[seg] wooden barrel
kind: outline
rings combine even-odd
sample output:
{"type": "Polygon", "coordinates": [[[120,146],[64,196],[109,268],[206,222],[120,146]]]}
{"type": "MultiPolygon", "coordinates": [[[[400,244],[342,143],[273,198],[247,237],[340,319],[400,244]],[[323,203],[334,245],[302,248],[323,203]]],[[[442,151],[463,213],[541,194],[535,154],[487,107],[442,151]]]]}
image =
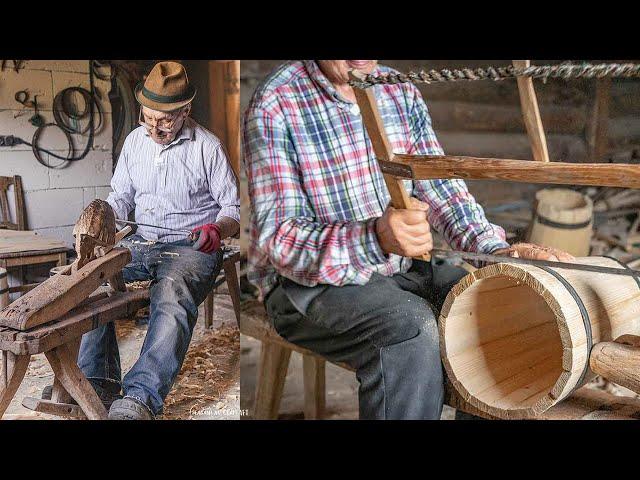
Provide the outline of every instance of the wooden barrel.
{"type": "Polygon", "coordinates": [[[10,303],[9,297],[8,274],[6,268],[0,268],[0,310],[6,306],[10,303]]]}
{"type": "MultiPolygon", "coordinates": [[[[595,376],[589,369],[589,357],[592,345],[628,334],[640,335],[640,283],[632,277],[565,269],[503,263],[492,265],[475,271],[463,278],[446,297],[439,320],[441,355],[450,381],[463,400],[491,415],[501,418],[535,418],[595,376]]],[[[580,263],[618,268],[626,268],[615,260],[603,257],[578,258],[580,263]]]]}
{"type": "Polygon", "coordinates": [[[528,241],[542,245],[558,248],[577,256],[587,256],[589,252],[592,233],[593,215],[593,203],[589,197],[580,193],[569,189],[555,188],[539,190],[536,194],[536,211],[529,230],[528,241]]]}

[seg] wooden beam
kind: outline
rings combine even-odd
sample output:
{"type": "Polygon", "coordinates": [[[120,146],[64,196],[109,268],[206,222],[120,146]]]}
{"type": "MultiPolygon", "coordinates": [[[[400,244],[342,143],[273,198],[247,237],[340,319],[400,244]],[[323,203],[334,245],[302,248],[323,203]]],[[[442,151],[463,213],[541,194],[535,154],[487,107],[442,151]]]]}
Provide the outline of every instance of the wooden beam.
{"type": "Polygon", "coordinates": [[[229,156],[229,160],[237,176],[239,177],[240,165],[240,60],[227,60],[223,61],[209,61],[209,96],[210,118],[210,129],[222,142],[229,156]]]}
{"type": "Polygon", "coordinates": [[[590,160],[593,162],[601,161],[608,151],[609,143],[609,110],[611,91],[611,78],[596,79],[595,94],[593,101],[592,114],[587,130],[587,141],[590,151],[590,160]]]}
{"type": "Polygon", "coordinates": [[[431,156],[396,154],[393,162],[384,162],[381,166],[384,171],[399,177],[416,180],[455,178],[471,179],[501,180],[530,183],[605,186],[631,188],[640,188],[640,166],[628,164],[580,164],[556,162],[538,162],[523,160],[498,159],[461,156],[431,156]]]}
{"type": "MultiPolygon", "coordinates": [[[[546,138],[542,123],[537,99],[532,79],[524,77],[517,77],[517,82],[522,110],[523,117],[531,145],[534,160],[542,162],[549,162],[549,156],[547,146],[546,138]]],[[[522,69],[527,68],[531,65],[529,60],[514,60],[513,65],[517,68],[522,69]]]]}
{"type": "MultiPolygon", "coordinates": [[[[384,125],[380,116],[372,88],[366,89],[353,88],[362,115],[364,124],[371,141],[378,162],[392,162],[394,159],[394,154],[385,132],[384,125]]],[[[396,178],[395,176],[384,173],[384,179],[391,198],[391,204],[394,208],[401,209],[410,209],[410,198],[401,179],[396,178]]],[[[349,73],[350,80],[363,81],[365,76],[354,70],[349,73]]],[[[426,254],[416,258],[426,261],[430,261],[430,255],[426,254]]]]}

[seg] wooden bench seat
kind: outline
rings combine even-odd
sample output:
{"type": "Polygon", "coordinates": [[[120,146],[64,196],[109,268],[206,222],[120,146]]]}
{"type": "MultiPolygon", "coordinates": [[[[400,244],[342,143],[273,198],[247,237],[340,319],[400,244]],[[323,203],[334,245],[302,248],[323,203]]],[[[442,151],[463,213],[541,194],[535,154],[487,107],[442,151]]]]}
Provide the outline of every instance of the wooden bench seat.
{"type": "MultiPolygon", "coordinates": [[[[291,353],[295,351],[303,355],[304,413],[306,419],[319,419],[323,416],[326,396],[325,387],[325,359],[314,353],[291,343],[282,338],[273,327],[262,304],[256,300],[243,303],[240,327],[241,333],[256,339],[262,342],[253,414],[254,419],[277,419],[279,407],[291,353]]],[[[544,420],[619,419],[625,420],[640,419],[640,399],[629,397],[617,397],[601,390],[584,387],[575,392],[567,399],[540,415],[537,419],[544,420]]],[[[491,417],[463,401],[446,380],[445,387],[445,404],[469,414],[491,419],[491,417]]],[[[340,367],[353,370],[345,364],[336,364],[340,367]]]]}
{"type": "Polygon", "coordinates": [[[134,290],[126,292],[108,293],[103,289],[99,289],[94,295],[56,321],[47,323],[25,331],[16,330],[6,327],[0,327],[0,349],[2,356],[0,363],[0,419],[5,412],[24,378],[32,355],[44,353],[55,375],[52,400],[48,401],[34,398],[25,399],[23,405],[34,410],[61,416],[68,416],[78,418],[107,419],[106,409],[76,363],[81,338],[83,334],[111,321],[132,317],[140,309],[149,304],[149,293],[147,289],[134,290]],[[70,399],[74,399],[78,405],[69,404],[70,399]]]}

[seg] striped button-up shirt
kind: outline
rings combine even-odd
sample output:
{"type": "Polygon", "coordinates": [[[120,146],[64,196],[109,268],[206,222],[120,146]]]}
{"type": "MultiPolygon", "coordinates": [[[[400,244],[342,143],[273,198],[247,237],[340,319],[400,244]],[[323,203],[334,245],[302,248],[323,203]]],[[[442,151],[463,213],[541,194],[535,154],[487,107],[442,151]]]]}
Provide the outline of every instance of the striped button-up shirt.
{"type": "MultiPolygon", "coordinates": [[[[366,284],[374,272],[388,276],[408,270],[412,260],[395,255],[385,255],[378,242],[374,227],[375,220],[382,215],[390,199],[357,105],[343,98],[330,83],[314,61],[295,61],[282,65],[258,87],[244,116],[244,151],[252,210],[249,255],[249,280],[260,288],[263,296],[273,287],[279,274],[303,285],[329,284],[333,285],[366,284]]],[[[482,209],[461,180],[431,180],[427,181],[404,181],[409,194],[430,205],[428,220],[432,228],[441,233],[453,248],[486,253],[507,245],[503,229],[488,222],[482,209]]],[[[434,133],[426,106],[417,88],[411,84],[377,85],[374,91],[387,136],[395,153],[442,155],[443,151],[434,133]]],[[[394,71],[380,65],[375,73],[394,71]]]]}
{"type": "MultiPolygon", "coordinates": [[[[174,141],[165,146],[159,145],[152,140],[145,128],[141,126],[132,131],[125,139],[111,183],[112,191],[106,200],[114,210],[117,218],[126,220],[129,212],[135,208],[135,218],[137,222],[170,228],[190,230],[201,225],[214,222],[224,216],[240,221],[240,209],[237,178],[217,137],[188,117],[174,141]]],[[[167,242],[184,239],[186,234],[168,230],[140,226],[136,232],[146,239],[167,242]]]]}

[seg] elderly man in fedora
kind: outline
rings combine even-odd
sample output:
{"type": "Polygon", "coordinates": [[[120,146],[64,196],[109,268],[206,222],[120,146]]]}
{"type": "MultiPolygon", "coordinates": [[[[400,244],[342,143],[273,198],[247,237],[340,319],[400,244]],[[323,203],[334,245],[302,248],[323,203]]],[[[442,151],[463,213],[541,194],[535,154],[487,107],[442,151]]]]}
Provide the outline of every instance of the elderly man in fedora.
{"type": "MultiPolygon", "coordinates": [[[[334,362],[344,362],[354,368],[359,382],[359,410],[361,419],[440,419],[443,402],[443,378],[436,323],[437,313],[449,289],[467,272],[460,267],[434,262],[411,261],[413,257],[428,253],[433,247],[431,229],[438,230],[454,249],[553,260],[571,260],[570,254],[530,244],[508,245],[503,229],[487,221],[483,210],[460,179],[406,182],[407,193],[412,197],[408,210],[389,207],[389,196],[349,80],[349,70],[378,74],[393,71],[374,60],[310,60],[287,62],[270,75],[256,90],[244,117],[244,149],[252,211],[251,240],[249,251],[249,280],[258,286],[275,329],[290,342],[311,350],[334,362]]],[[[410,84],[375,86],[375,96],[393,151],[412,154],[442,155],[443,151],[432,128],[428,110],[417,88],[410,84]]]]}
{"type": "Polygon", "coordinates": [[[108,408],[110,419],[152,419],[162,411],[164,402],[183,363],[198,315],[198,308],[212,288],[222,264],[221,240],[239,233],[239,205],[238,182],[219,139],[188,116],[197,90],[189,83],[184,66],[175,62],[160,62],[154,66],[144,83],[136,87],[135,95],[140,105],[140,126],[129,134],[124,143],[111,184],[112,190],[107,199],[118,219],[125,220],[133,210],[136,222],[162,227],[156,228],[139,225],[135,234],[120,243],[131,250],[132,262],[124,268],[125,281],[151,281],[149,325],[139,358],[123,380],[114,324],[110,323],[83,335],[78,364],[108,408]],[[198,234],[194,244],[187,235],[176,230],[187,230],[198,234]]]}

